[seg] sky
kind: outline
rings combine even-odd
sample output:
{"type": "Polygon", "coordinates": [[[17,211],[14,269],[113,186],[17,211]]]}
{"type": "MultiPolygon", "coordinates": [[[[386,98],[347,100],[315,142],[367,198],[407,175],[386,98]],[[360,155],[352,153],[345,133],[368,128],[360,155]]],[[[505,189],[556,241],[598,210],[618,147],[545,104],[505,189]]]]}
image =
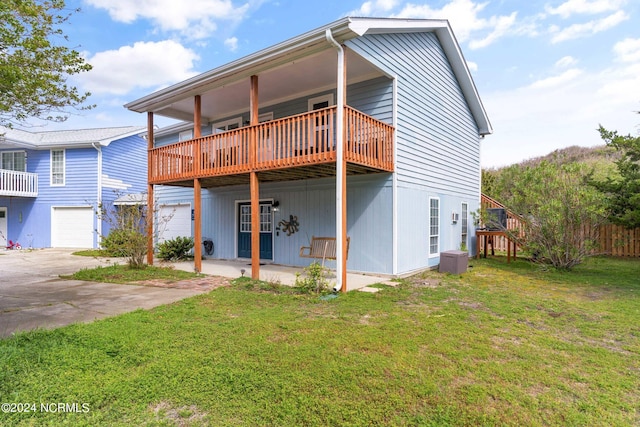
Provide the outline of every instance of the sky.
{"type": "MultiPolygon", "coordinates": [[[[636,0],[412,0],[327,0],[320,2],[303,0],[65,0],[69,9],[80,8],[63,27],[69,46],[81,52],[94,69],[74,78],[69,82],[93,94],[89,100],[97,107],[88,111],[75,111],[63,124],[47,124],[37,130],[146,125],[146,116],[126,110],[123,105],[155,91],[347,16],[448,19],[460,46],[494,130],[481,142],[482,168],[501,167],[546,154],[567,146],[594,146],[604,144],[597,131],[598,125],[625,134],[639,135],[640,129],[640,69],[640,2],[636,0]]],[[[157,117],[156,123],[162,126],[174,123],[157,117]]]]}

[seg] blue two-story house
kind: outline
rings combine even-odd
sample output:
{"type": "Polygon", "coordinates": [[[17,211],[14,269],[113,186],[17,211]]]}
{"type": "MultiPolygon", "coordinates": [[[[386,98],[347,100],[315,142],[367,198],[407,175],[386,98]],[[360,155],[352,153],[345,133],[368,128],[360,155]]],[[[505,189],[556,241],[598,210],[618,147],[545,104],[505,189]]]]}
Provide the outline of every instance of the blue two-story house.
{"type": "Polygon", "coordinates": [[[98,218],[97,211],[100,206],[112,206],[117,197],[131,193],[139,193],[146,190],[147,174],[146,142],[143,138],[145,127],[128,127],[38,132],[30,132],[14,129],[0,129],[0,248],[7,246],[9,241],[18,242],[24,247],[42,248],[49,247],[94,248],[99,246],[100,236],[108,235],[109,221],[98,218]]]}
{"type": "Polygon", "coordinates": [[[337,284],[345,290],[346,271],[402,275],[439,265],[441,251],[474,248],[471,213],[480,207],[480,142],[492,129],[462,53],[447,20],[413,20],[346,17],[126,104],[127,109],[148,114],[150,201],[177,212],[171,228],[195,237],[195,268],[199,270],[203,236],[214,240],[213,258],[251,260],[252,277],[258,277],[260,263],[270,262],[300,267],[312,261],[300,254],[314,236],[336,238],[337,284]],[[159,131],[154,130],[154,116],[171,117],[185,122],[159,131]]]}

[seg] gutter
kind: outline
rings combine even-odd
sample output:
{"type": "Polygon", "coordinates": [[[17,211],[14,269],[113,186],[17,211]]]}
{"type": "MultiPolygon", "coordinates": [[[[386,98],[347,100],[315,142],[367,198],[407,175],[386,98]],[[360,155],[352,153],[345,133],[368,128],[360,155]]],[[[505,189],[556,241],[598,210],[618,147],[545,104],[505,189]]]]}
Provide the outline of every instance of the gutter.
{"type": "Polygon", "coordinates": [[[338,54],[337,71],[337,97],[336,104],[337,108],[336,121],[336,153],[337,157],[336,172],[336,272],[336,284],[333,291],[339,291],[346,292],[346,284],[342,281],[343,273],[344,242],[343,223],[343,208],[346,201],[343,200],[342,187],[343,180],[346,179],[344,167],[344,111],[346,102],[345,97],[344,49],[333,37],[331,29],[326,29],[325,34],[327,41],[336,48],[338,54]]]}
{"type": "Polygon", "coordinates": [[[97,156],[97,204],[96,208],[99,210],[100,214],[97,215],[97,222],[96,227],[97,236],[96,240],[98,248],[101,244],[102,230],[102,218],[103,216],[101,211],[102,205],[102,154],[101,145],[92,142],[91,144],[93,148],[97,150],[98,155],[97,156]]]}

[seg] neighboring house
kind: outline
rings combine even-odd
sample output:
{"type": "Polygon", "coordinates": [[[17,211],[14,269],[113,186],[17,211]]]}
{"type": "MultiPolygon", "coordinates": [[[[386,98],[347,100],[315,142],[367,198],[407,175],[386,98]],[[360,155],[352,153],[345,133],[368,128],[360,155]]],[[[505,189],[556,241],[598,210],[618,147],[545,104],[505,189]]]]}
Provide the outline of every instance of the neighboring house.
{"type": "MultiPolygon", "coordinates": [[[[400,275],[438,266],[441,251],[475,248],[474,230],[470,216],[480,205],[480,141],[493,131],[467,66],[448,21],[362,18],[344,18],[144,97],[125,105],[132,111],[147,113],[150,150],[150,191],[158,202],[157,210],[170,209],[176,214],[168,228],[170,235],[194,235],[196,255],[202,250],[200,242],[204,236],[214,240],[213,257],[226,259],[251,258],[253,278],[263,261],[304,267],[312,260],[300,257],[300,247],[308,245],[312,236],[337,237],[337,281],[343,287],[348,271],[400,275]],[[153,133],[154,114],[188,121],[153,133]],[[293,221],[298,227],[286,227],[293,221]]],[[[194,267],[201,268],[198,255],[194,267]]]]}
{"type": "Polygon", "coordinates": [[[109,208],[119,195],[145,191],[147,179],[147,153],[143,136],[146,127],[118,127],[112,128],[40,132],[29,132],[12,129],[0,129],[0,247],[6,247],[8,240],[17,241],[25,248],[61,247],[96,248],[99,244],[99,236],[108,234],[109,222],[99,220],[95,212],[101,204],[109,208]]]}

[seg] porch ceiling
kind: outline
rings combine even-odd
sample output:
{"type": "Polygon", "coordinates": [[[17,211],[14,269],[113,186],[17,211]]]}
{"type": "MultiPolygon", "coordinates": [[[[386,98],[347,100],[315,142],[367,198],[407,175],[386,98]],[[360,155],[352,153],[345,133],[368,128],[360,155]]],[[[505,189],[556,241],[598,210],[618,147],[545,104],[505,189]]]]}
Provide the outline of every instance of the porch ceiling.
{"type": "MultiPolygon", "coordinates": [[[[261,171],[257,173],[260,182],[294,181],[295,180],[335,177],[336,173],[336,163],[329,163],[310,165],[292,168],[261,171]]],[[[210,188],[237,185],[249,185],[250,181],[250,177],[249,173],[241,173],[243,174],[212,176],[201,178],[201,188],[210,188]]],[[[385,171],[354,163],[347,163],[347,176],[377,173],[385,173],[385,171]]],[[[172,182],[164,182],[163,185],[167,185],[185,187],[194,187],[194,180],[181,180],[172,182]]]]}
{"type": "MultiPolygon", "coordinates": [[[[337,53],[334,48],[323,50],[313,55],[292,60],[278,67],[265,70],[258,73],[259,99],[259,108],[265,108],[271,105],[336,87],[337,75],[337,53]]],[[[203,87],[200,93],[202,102],[201,106],[202,122],[204,123],[221,119],[248,111],[250,99],[250,80],[246,77],[234,82],[220,86],[203,87]]],[[[348,84],[384,75],[370,63],[347,48],[346,55],[348,84]]],[[[177,101],[175,101],[163,108],[154,111],[156,114],[181,120],[193,121],[194,105],[193,96],[177,101]]]]}

